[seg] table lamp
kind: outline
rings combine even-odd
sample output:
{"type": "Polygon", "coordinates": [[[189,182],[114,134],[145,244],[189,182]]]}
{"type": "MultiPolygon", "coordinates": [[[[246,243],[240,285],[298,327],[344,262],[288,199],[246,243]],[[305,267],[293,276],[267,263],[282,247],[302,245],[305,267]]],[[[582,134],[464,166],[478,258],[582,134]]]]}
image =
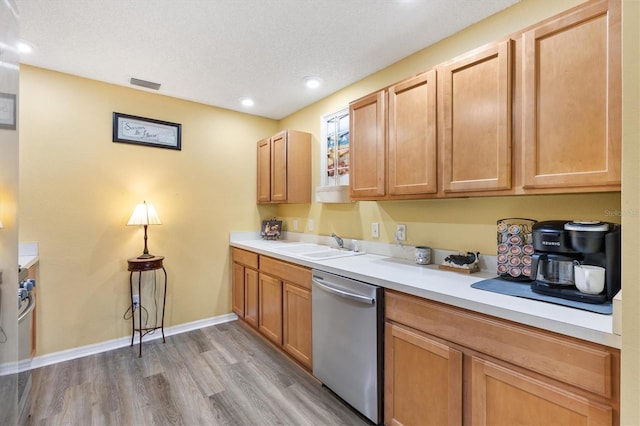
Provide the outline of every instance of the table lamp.
{"type": "Polygon", "coordinates": [[[138,259],[145,259],[152,258],[155,256],[150,254],[147,247],[147,229],[148,225],[160,225],[161,223],[160,219],[153,205],[145,201],[142,203],[137,205],[132,214],[127,224],[129,226],[144,226],[144,250],[142,255],[138,256],[138,259]]]}

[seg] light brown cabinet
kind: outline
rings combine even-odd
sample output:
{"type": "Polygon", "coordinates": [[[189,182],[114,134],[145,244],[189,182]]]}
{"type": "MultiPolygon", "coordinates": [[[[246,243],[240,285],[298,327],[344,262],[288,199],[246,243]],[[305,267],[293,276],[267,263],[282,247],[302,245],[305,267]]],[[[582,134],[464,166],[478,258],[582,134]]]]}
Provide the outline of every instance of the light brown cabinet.
{"type": "Polygon", "coordinates": [[[619,376],[620,354],[619,350],[533,328],[393,291],[386,291],[385,394],[385,424],[513,424],[528,425],[587,424],[611,425],[619,423],[619,376]]]}
{"type": "Polygon", "coordinates": [[[259,275],[259,316],[258,329],[269,339],[278,345],[282,345],[282,284],[280,279],[265,274],[261,272],[259,275]]]}
{"type": "Polygon", "coordinates": [[[283,349],[305,366],[310,369],[312,368],[312,330],[311,326],[312,318],[311,292],[310,288],[285,281],[283,295],[283,349]]]}
{"type": "Polygon", "coordinates": [[[244,250],[233,248],[232,308],[235,313],[247,323],[310,371],[312,367],[312,338],[311,273],[310,269],[244,250]]]}
{"type": "Polygon", "coordinates": [[[257,146],[257,203],[311,203],[311,134],[292,130],[285,130],[269,138],[258,141],[257,146]]]}
{"type": "Polygon", "coordinates": [[[387,152],[388,162],[388,192],[391,197],[400,196],[420,196],[437,193],[437,157],[436,70],[431,70],[392,86],[388,90],[388,148],[387,152]]]}
{"type": "Polygon", "coordinates": [[[384,91],[379,91],[354,102],[350,103],[350,148],[351,152],[350,189],[350,195],[352,199],[376,199],[385,196],[386,139],[385,114],[386,110],[385,103],[386,95],[384,91]]]}
{"type": "Polygon", "coordinates": [[[603,0],[589,3],[570,13],[525,32],[523,36],[523,76],[522,111],[524,158],[524,188],[610,187],[619,191],[621,182],[621,25],[620,2],[603,0]]]}
{"type": "Polygon", "coordinates": [[[233,271],[232,282],[232,310],[241,318],[254,327],[258,327],[258,254],[239,249],[233,248],[232,251],[233,271]]]}
{"type": "Polygon", "coordinates": [[[390,199],[421,198],[437,192],[436,72],[431,70],[353,102],[350,104],[351,166],[350,183],[351,199],[390,199]]]}
{"type": "Polygon", "coordinates": [[[388,323],[385,326],[385,424],[389,426],[394,425],[458,425],[462,423],[462,352],[435,341],[406,327],[388,323]]]}
{"type": "Polygon", "coordinates": [[[616,191],[621,189],[621,8],[619,0],[592,0],[528,28],[436,66],[436,73],[427,72],[352,102],[350,106],[352,167],[351,198],[357,200],[413,199],[446,197],[616,191]]]}
{"type": "Polygon", "coordinates": [[[442,162],[443,190],[445,194],[475,191],[505,190],[511,188],[512,142],[511,122],[512,118],[512,40],[507,40],[500,43],[486,47],[456,59],[438,69],[439,79],[439,86],[442,92],[439,105],[442,114],[443,124],[440,128],[442,136],[443,156],[442,162]]]}
{"type": "Polygon", "coordinates": [[[543,380],[539,380],[499,364],[472,356],[471,363],[471,401],[472,425],[572,425],[576,424],[593,425],[612,425],[614,420],[613,408],[588,399],[576,393],[568,391],[543,380]]]}

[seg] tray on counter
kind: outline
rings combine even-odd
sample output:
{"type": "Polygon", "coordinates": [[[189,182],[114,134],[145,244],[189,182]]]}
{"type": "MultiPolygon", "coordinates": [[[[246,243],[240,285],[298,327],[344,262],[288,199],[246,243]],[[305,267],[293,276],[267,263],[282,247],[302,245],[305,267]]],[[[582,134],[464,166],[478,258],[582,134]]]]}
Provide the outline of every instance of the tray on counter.
{"type": "Polygon", "coordinates": [[[564,299],[560,298],[536,293],[532,291],[529,282],[521,282],[509,281],[499,278],[493,278],[474,283],[470,287],[492,292],[546,302],[555,304],[584,310],[605,315],[612,315],[613,311],[613,306],[611,302],[607,302],[602,304],[593,304],[564,299]]]}

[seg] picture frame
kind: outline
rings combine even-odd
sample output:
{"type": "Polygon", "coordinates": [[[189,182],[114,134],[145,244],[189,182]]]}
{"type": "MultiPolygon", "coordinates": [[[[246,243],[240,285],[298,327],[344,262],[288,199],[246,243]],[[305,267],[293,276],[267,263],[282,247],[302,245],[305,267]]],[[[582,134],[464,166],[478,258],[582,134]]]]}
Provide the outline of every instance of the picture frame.
{"type": "Polygon", "coordinates": [[[261,235],[263,239],[277,239],[280,237],[282,228],[282,221],[273,219],[271,220],[262,220],[261,235]]]}
{"type": "Polygon", "coordinates": [[[113,114],[113,142],[124,143],[177,150],[181,150],[181,124],[115,112],[113,114]]]}
{"type": "Polygon", "coordinates": [[[0,93],[0,129],[5,129],[16,130],[16,95],[7,93],[0,93]]]}

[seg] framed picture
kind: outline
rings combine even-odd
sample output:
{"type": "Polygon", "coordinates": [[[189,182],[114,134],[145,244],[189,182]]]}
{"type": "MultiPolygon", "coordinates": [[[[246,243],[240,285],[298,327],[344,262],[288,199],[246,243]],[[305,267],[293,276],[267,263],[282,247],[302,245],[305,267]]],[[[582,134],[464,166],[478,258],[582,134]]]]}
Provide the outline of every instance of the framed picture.
{"type": "Polygon", "coordinates": [[[177,150],[181,150],[181,124],[113,112],[113,142],[117,142],[142,145],[177,150]]]}
{"type": "Polygon", "coordinates": [[[282,221],[274,220],[266,220],[262,221],[261,235],[263,239],[277,239],[280,237],[282,226],[282,221]]]}
{"type": "Polygon", "coordinates": [[[16,95],[14,94],[0,93],[0,128],[15,130],[16,128],[16,95]]]}

